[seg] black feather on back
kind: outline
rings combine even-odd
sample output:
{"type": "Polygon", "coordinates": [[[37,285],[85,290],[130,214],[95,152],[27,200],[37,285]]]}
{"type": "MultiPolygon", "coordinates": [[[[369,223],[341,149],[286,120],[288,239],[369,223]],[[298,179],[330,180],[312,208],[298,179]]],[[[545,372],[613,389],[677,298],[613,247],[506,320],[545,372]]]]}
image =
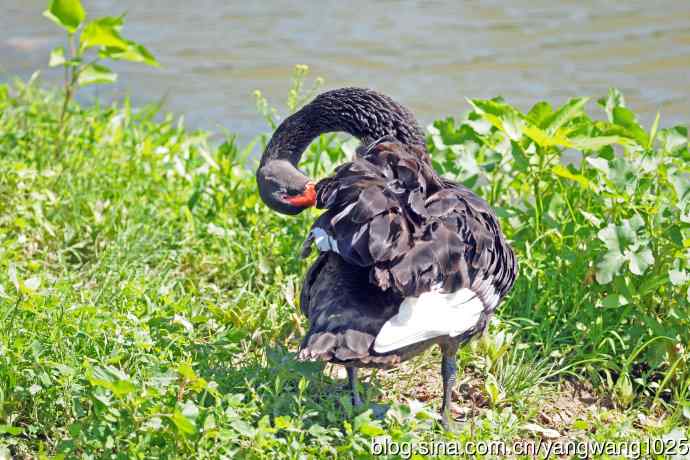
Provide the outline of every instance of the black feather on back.
{"type": "MultiPolygon", "coordinates": [[[[358,158],[337,168],[334,175],[317,183],[317,207],[327,209],[311,227],[323,229],[336,240],[341,257],[349,264],[368,268],[370,284],[403,297],[417,296],[439,284],[447,291],[489,283],[500,299],[509,291],[515,280],[517,265],[513,252],[502,235],[495,215],[487,203],[468,189],[439,177],[431,167],[425,153],[420,147],[404,145],[389,138],[384,138],[361,150],[358,158]]],[[[311,239],[307,239],[305,250],[309,247],[311,239]]]]}

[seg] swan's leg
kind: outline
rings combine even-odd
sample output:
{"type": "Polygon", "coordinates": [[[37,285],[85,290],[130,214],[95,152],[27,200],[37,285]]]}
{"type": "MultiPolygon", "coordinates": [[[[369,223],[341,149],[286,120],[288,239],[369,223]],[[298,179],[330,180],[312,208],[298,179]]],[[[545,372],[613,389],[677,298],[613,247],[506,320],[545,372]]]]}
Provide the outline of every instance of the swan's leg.
{"type": "Polygon", "coordinates": [[[456,361],[456,355],[458,347],[458,343],[452,340],[447,343],[441,343],[441,349],[443,354],[442,361],[443,395],[443,400],[441,410],[441,425],[448,431],[451,418],[450,409],[452,398],[452,390],[456,380],[456,372],[457,368],[456,361]]]}
{"type": "Polygon", "coordinates": [[[359,394],[357,386],[358,384],[357,371],[357,367],[346,366],[347,372],[349,385],[352,393],[352,402],[354,407],[361,406],[363,404],[359,394]]]}

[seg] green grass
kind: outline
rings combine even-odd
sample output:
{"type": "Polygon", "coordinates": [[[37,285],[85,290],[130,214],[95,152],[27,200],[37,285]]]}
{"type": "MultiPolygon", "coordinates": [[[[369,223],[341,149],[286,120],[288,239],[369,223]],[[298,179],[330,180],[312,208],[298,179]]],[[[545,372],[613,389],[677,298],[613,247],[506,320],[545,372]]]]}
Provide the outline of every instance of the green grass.
{"type": "MultiPolygon", "coordinates": [[[[558,435],[565,439],[622,441],[688,433],[690,371],[687,360],[690,343],[688,288],[690,280],[690,170],[686,127],[643,130],[615,90],[602,101],[604,121],[594,121],[584,112],[584,99],[574,99],[559,110],[540,102],[526,116],[500,100],[472,101],[472,110],[461,118],[436,121],[429,131],[429,145],[437,170],[474,188],[495,206],[522,265],[517,284],[484,337],[461,350],[456,414],[467,420],[445,434],[434,418],[440,402],[440,355],[434,349],[393,371],[368,373],[363,385],[369,401],[392,405],[384,419],[375,419],[368,407],[354,412],[337,367],[297,363],[293,356],[307,323],[298,311],[300,280],[308,264],[296,255],[316,210],[287,218],[268,211],[259,200],[246,158],[251,148],[238,148],[231,137],[215,148],[205,132],[190,132],[170,116],[156,122],[154,109],[135,110],[127,104],[71,108],[65,138],[58,142],[59,94],[21,83],[0,86],[0,456],[22,458],[368,458],[373,437],[384,434],[397,441],[444,440],[527,440],[558,435]]],[[[325,135],[311,146],[303,167],[321,176],[345,158],[340,138],[325,135]]]]}

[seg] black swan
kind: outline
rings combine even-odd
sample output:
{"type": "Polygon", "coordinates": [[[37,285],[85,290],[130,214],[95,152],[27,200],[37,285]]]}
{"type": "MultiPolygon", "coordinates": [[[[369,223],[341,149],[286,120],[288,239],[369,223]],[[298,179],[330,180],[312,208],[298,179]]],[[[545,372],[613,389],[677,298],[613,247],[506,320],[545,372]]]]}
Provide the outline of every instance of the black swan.
{"type": "Polygon", "coordinates": [[[438,343],[442,351],[443,402],[441,411],[443,427],[449,427],[451,392],[456,376],[456,353],[459,345],[485,330],[490,316],[511,288],[517,272],[516,260],[500,229],[495,213],[486,202],[467,189],[436,174],[427,155],[424,136],[411,112],[386,96],[368,89],[346,88],[325,92],[281,123],[265,149],[256,174],[260,195],[268,207],[285,214],[295,214],[312,205],[326,210],[314,223],[303,247],[304,256],[314,244],[321,253],[306,274],[301,295],[301,308],[311,325],[300,347],[300,360],[322,360],[345,365],[355,407],[362,403],[357,390],[357,367],[391,367],[438,343]],[[297,168],[301,155],[313,139],[323,132],[346,132],[362,140],[355,159],[338,167],[332,176],[315,183],[297,168]]]}

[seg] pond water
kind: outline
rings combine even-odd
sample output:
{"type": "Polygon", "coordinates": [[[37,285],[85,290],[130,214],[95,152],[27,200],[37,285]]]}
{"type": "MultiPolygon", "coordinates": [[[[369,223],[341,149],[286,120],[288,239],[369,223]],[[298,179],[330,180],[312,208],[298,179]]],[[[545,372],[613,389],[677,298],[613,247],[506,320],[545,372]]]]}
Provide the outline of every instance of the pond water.
{"type": "MultiPolygon", "coordinates": [[[[159,58],[162,68],[123,64],[114,65],[121,77],[116,88],[99,87],[95,94],[104,99],[129,94],[136,104],[164,100],[165,109],[184,115],[189,126],[236,132],[245,140],[267,128],[255,109],[252,91],[259,88],[275,103],[283,104],[294,64],[309,64],[313,75],[324,77],[326,89],[348,85],[372,87],[388,94],[409,106],[424,124],[436,118],[463,113],[468,107],[464,97],[502,97],[524,109],[542,98],[558,104],[576,95],[602,96],[612,85],[622,89],[629,104],[648,126],[659,109],[663,126],[690,122],[690,0],[648,2],[643,0],[621,2],[582,0],[517,0],[509,2],[391,2],[288,1],[164,0],[82,0],[90,16],[127,12],[124,35],[143,43],[159,58]]],[[[64,40],[55,26],[40,15],[48,0],[4,0],[0,22],[0,80],[17,75],[25,78],[38,68],[46,81],[60,81],[60,71],[46,67],[49,50],[64,40]]]]}

